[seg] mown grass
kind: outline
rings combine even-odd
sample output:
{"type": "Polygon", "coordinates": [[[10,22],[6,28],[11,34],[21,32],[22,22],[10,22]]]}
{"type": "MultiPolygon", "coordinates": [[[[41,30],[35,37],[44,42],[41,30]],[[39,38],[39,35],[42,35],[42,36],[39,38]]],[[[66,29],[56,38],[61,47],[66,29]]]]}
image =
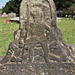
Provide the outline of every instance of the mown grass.
{"type": "MultiPolygon", "coordinates": [[[[1,18],[0,16],[0,56],[2,56],[6,54],[7,52],[9,43],[13,41],[14,39],[14,31],[16,31],[18,29],[19,25],[19,23],[13,22],[5,23],[6,20],[10,18],[1,18]]],[[[62,22],[57,22],[57,25],[60,30],[61,28],[61,30],[63,34],[63,38],[66,42],[68,44],[75,44],[75,20],[69,19],[71,20],[63,18],[61,21],[62,22]]]]}
{"type": "Polygon", "coordinates": [[[14,34],[13,36],[14,32],[15,31],[18,29],[19,25],[18,23],[14,22],[5,23],[6,20],[10,18],[1,18],[0,16],[0,56],[5,55],[7,52],[9,43],[13,41],[14,39],[14,34]]]}
{"type": "Polygon", "coordinates": [[[64,41],[65,40],[67,44],[75,44],[75,20],[74,20],[70,18],[62,18],[60,22],[57,22],[57,25],[59,29],[61,29],[63,37],[64,41]]]}

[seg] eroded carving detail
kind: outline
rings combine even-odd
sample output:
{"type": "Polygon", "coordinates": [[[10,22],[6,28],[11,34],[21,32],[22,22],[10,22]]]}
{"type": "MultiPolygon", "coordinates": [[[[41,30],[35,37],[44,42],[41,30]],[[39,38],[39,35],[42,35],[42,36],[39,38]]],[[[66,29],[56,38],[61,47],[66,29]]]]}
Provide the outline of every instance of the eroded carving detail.
{"type": "Polygon", "coordinates": [[[15,32],[15,37],[14,35],[15,40],[9,46],[9,48],[7,54],[0,62],[1,63],[0,70],[1,70],[0,72],[1,74],[12,75],[45,75],[74,75],[75,67],[75,54],[73,54],[74,50],[72,47],[72,46],[67,45],[62,39],[62,35],[61,31],[57,28],[56,23],[56,11],[55,6],[53,0],[23,0],[21,4],[20,11],[20,25],[19,29],[15,32]],[[13,73],[11,72],[16,71],[13,73]],[[14,70],[11,69],[15,68],[14,69],[14,70]],[[11,67],[10,65],[11,63],[11,67]],[[71,68],[68,68],[69,67],[71,68]]]}

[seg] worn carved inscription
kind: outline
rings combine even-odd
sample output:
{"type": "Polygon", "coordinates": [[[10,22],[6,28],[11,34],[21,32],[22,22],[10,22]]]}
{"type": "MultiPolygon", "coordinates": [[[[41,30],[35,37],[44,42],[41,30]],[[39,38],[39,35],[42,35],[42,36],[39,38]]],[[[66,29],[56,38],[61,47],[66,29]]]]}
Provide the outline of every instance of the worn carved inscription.
{"type": "Polygon", "coordinates": [[[55,5],[53,1],[54,0],[22,0],[20,8],[20,25],[18,30],[14,32],[14,42],[10,43],[7,54],[6,55],[0,62],[0,75],[33,75],[75,75],[75,53],[74,55],[75,50],[73,49],[71,45],[67,45],[63,39],[62,41],[62,35],[61,30],[57,28],[56,21],[56,12],[55,5]]]}

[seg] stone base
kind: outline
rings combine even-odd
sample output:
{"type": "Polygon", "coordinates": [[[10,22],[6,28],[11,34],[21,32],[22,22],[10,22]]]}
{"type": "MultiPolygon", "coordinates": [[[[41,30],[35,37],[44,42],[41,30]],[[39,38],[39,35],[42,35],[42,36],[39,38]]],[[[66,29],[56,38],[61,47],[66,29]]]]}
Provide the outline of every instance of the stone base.
{"type": "Polygon", "coordinates": [[[6,64],[3,66],[0,65],[0,75],[75,75],[75,65],[74,65],[70,63],[55,63],[57,62],[52,63],[45,65],[47,64],[41,64],[41,62],[39,63],[33,63],[19,64],[6,64]],[[49,66],[49,70],[48,68],[49,66]]]}

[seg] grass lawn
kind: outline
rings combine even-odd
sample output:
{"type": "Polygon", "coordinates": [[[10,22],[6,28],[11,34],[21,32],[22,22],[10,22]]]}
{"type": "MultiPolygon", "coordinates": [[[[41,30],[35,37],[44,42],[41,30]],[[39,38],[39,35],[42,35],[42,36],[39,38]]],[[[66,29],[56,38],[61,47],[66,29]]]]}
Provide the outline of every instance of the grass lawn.
{"type": "Polygon", "coordinates": [[[60,23],[59,21],[57,24],[57,25],[59,29],[61,29],[63,37],[63,38],[66,42],[68,44],[75,44],[75,20],[71,19],[69,21],[69,18],[62,18],[60,23]]]}
{"type": "MultiPolygon", "coordinates": [[[[6,20],[10,18],[1,18],[0,16],[0,56],[2,56],[6,54],[7,52],[9,43],[13,41],[14,39],[14,31],[16,31],[18,29],[19,25],[19,23],[13,22],[5,23],[6,20]]],[[[71,20],[63,18],[60,23],[59,21],[57,24],[58,28],[60,28],[63,34],[63,38],[66,42],[68,44],[75,44],[75,20],[72,20],[71,18],[71,20]]]]}
{"type": "Polygon", "coordinates": [[[5,23],[6,20],[11,18],[1,18],[0,16],[0,56],[5,55],[8,49],[8,47],[9,43],[13,41],[14,39],[14,34],[13,36],[14,32],[15,31],[18,29],[19,25],[18,23],[14,22],[5,23]]]}

